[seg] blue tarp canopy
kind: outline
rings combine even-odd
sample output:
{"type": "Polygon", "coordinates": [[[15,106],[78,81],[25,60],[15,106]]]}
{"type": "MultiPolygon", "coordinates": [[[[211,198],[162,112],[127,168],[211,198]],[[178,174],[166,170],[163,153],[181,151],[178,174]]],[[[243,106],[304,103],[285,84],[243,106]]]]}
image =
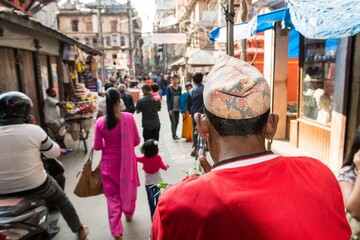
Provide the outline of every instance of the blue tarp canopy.
{"type": "MultiPolygon", "coordinates": [[[[234,41],[236,41],[250,37],[256,34],[273,28],[275,23],[283,20],[287,9],[281,9],[272,12],[256,16],[250,22],[246,22],[234,25],[234,41]]],[[[222,42],[226,42],[226,31],[227,31],[226,27],[219,27],[212,31],[209,38],[211,41],[222,42]]]]}
{"type": "MultiPolygon", "coordinates": [[[[360,32],[360,0],[354,0],[330,1],[328,0],[288,0],[287,8],[256,16],[251,21],[237,24],[234,25],[234,41],[248,38],[256,34],[273,28],[275,22],[284,21],[286,27],[297,31],[306,38],[315,39],[335,39],[352,36],[360,32]]],[[[211,32],[209,38],[211,41],[222,42],[226,42],[227,31],[226,27],[219,27],[211,32]]]]}

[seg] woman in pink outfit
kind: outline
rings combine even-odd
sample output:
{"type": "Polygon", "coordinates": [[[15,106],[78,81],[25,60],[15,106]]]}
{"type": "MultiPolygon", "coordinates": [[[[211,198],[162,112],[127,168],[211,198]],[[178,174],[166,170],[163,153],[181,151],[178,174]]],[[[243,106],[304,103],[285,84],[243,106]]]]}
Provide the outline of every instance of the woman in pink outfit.
{"type": "Polygon", "coordinates": [[[140,139],[135,121],[131,113],[124,112],[120,112],[120,93],[114,88],[109,88],[106,92],[106,97],[107,115],[97,119],[95,127],[94,146],[94,150],[102,150],[101,165],[101,173],[104,189],[104,193],[107,199],[109,221],[111,232],[115,239],[122,239],[123,229],[121,217],[123,211],[127,221],[131,221],[135,208],[135,203],[137,195],[137,188],[140,184],[138,174],[136,157],[134,151],[134,147],[140,143],[140,139]]]}

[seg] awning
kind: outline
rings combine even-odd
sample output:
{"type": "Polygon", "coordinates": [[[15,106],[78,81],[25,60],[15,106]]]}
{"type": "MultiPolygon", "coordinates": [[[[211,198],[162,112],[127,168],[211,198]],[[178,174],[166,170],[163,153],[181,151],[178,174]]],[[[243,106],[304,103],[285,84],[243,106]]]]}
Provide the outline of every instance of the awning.
{"type": "MultiPolygon", "coordinates": [[[[238,24],[234,24],[234,41],[237,41],[243,39],[249,38],[257,33],[265,31],[274,27],[274,23],[280,21],[285,17],[286,9],[281,9],[272,12],[256,16],[251,21],[238,24]]],[[[209,38],[211,41],[222,42],[226,42],[227,34],[227,27],[220,27],[212,31],[209,38]]]]}
{"type": "Polygon", "coordinates": [[[215,59],[213,55],[213,51],[211,50],[197,49],[192,52],[194,53],[189,54],[187,64],[192,66],[192,67],[211,66],[215,64],[215,59]]]}
{"type": "Polygon", "coordinates": [[[185,60],[183,56],[182,58],[181,58],[174,62],[169,65],[170,67],[175,66],[181,66],[185,65],[185,60]]]}

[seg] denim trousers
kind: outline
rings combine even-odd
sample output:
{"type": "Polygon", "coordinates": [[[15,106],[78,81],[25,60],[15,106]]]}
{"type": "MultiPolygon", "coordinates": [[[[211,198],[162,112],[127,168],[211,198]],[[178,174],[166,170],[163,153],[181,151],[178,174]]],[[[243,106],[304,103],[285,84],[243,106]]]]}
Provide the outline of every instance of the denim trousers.
{"type": "Polygon", "coordinates": [[[177,136],[176,134],[178,125],[179,123],[179,118],[180,112],[178,111],[173,111],[171,116],[170,114],[169,117],[171,122],[171,126],[172,136],[173,138],[177,136]]]}
{"type": "Polygon", "coordinates": [[[148,199],[148,202],[151,214],[151,219],[153,216],[158,202],[160,189],[155,185],[145,185],[148,199]]]}

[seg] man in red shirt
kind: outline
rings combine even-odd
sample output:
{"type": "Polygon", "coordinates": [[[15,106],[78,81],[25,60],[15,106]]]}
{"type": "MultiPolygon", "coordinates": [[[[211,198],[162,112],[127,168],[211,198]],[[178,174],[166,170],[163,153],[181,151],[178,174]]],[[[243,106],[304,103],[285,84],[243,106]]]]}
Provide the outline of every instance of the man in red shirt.
{"type": "Polygon", "coordinates": [[[265,149],[265,139],[271,140],[275,134],[279,118],[277,114],[270,113],[270,91],[268,83],[256,68],[240,60],[225,55],[214,66],[208,76],[204,92],[204,114],[196,113],[195,118],[200,135],[208,141],[209,150],[214,163],[211,169],[205,158],[201,158],[203,167],[210,171],[201,176],[189,178],[165,190],[160,198],[153,220],[151,240],[209,240],[256,239],[275,240],[331,239],[335,240],[350,239],[351,231],[346,219],[344,206],[340,189],[335,177],[328,167],[318,160],[307,157],[281,157],[265,149]]]}

